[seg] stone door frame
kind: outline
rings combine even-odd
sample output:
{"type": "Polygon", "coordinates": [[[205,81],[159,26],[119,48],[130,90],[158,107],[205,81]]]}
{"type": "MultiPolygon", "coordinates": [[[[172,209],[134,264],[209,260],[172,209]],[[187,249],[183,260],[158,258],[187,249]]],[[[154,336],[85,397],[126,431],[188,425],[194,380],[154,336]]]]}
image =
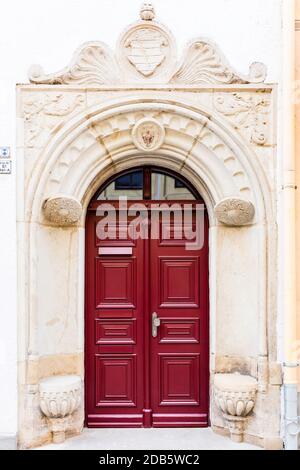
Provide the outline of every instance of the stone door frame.
{"type": "MultiPolygon", "coordinates": [[[[185,91],[188,99],[182,99],[182,91],[173,90],[178,95],[175,105],[168,92],[160,89],[153,93],[161,95],[153,99],[149,91],[126,90],[127,96],[91,106],[67,120],[53,135],[44,149],[37,149],[39,157],[32,171],[26,191],[23,211],[23,220],[19,220],[19,262],[23,270],[19,292],[20,318],[20,343],[24,345],[21,351],[21,374],[23,385],[23,393],[40,380],[44,374],[64,373],[64,368],[47,366],[41,371],[40,361],[47,364],[47,358],[40,359],[39,346],[39,317],[41,313],[37,304],[40,278],[37,272],[37,262],[39,251],[37,244],[40,228],[52,234],[57,230],[62,238],[72,236],[76,238],[71,269],[75,277],[69,281],[77,284],[77,306],[73,307],[78,321],[78,344],[72,347],[78,361],[77,350],[83,350],[83,317],[84,229],[86,208],[93,194],[107,179],[121,171],[143,164],[161,166],[179,172],[191,182],[203,197],[207,206],[210,222],[210,247],[211,371],[213,377],[215,370],[243,370],[250,373],[252,368],[256,369],[260,388],[263,392],[267,389],[269,364],[268,353],[269,345],[273,356],[274,332],[270,328],[274,282],[272,266],[276,255],[276,241],[270,234],[274,226],[273,200],[265,173],[252,145],[247,145],[218,112],[213,112],[202,105],[191,105],[190,96],[213,99],[218,90],[210,91],[189,89],[185,91]],[[261,289],[258,300],[261,310],[257,318],[259,333],[257,361],[253,358],[229,357],[223,359],[217,355],[216,320],[219,308],[216,304],[218,285],[223,282],[217,268],[219,235],[220,231],[234,237],[234,233],[250,231],[255,228],[260,257],[259,264],[260,285],[267,288],[261,289]],[[132,130],[145,118],[157,120],[158,126],[164,124],[165,136],[162,145],[150,153],[137,148],[132,130]],[[230,217],[226,203],[232,209],[238,201],[249,201],[255,208],[254,220],[243,221],[243,210],[240,221],[228,221],[229,227],[220,221],[230,217]],[[233,163],[235,168],[234,172],[227,170],[233,163]],[[232,227],[246,223],[244,227],[232,227]]],[[[70,89],[59,86],[47,90],[22,86],[21,95],[54,96],[58,93],[70,100],[70,89]]],[[[241,294],[240,305],[244,301],[241,292],[233,288],[227,295],[234,296],[235,303],[241,294]]],[[[72,91],[72,100],[85,95],[85,90],[72,91]]],[[[249,94],[249,88],[240,86],[239,93],[249,94]]],[[[95,100],[107,91],[93,92],[95,100]]],[[[77,363],[71,367],[73,372],[80,370],[81,366],[77,363]]],[[[19,178],[19,189],[24,189],[24,180],[19,178]]],[[[242,256],[243,247],[239,255],[235,252],[232,256],[242,256]]],[[[272,94],[273,88],[269,87],[267,93],[272,94]]],[[[225,93],[236,93],[232,88],[225,93]]]]}

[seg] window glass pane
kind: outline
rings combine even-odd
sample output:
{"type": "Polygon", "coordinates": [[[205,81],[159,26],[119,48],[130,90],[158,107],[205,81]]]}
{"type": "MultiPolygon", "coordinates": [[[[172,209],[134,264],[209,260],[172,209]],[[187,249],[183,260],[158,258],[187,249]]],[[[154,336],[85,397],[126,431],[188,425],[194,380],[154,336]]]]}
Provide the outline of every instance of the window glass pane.
{"type": "Polygon", "coordinates": [[[116,179],[115,184],[115,189],[118,190],[128,189],[133,190],[143,189],[143,172],[139,171],[141,172],[136,172],[127,174],[120,177],[116,179]]]}
{"type": "Polygon", "coordinates": [[[152,189],[152,200],[195,200],[194,196],[181,180],[178,180],[173,177],[156,172],[152,173],[152,179],[151,183],[152,189]]]}
{"type": "Polygon", "coordinates": [[[130,200],[143,200],[143,172],[139,171],[126,174],[121,176],[114,181],[102,192],[98,198],[98,200],[118,200],[118,198],[122,196],[126,196],[130,200]]]}
{"type": "MultiPolygon", "coordinates": [[[[151,200],[195,200],[195,197],[181,180],[156,171],[151,173],[151,200]]],[[[125,196],[130,200],[143,200],[143,171],[136,171],[134,172],[130,172],[117,178],[99,195],[98,200],[118,200],[120,196],[125,196]]]]}

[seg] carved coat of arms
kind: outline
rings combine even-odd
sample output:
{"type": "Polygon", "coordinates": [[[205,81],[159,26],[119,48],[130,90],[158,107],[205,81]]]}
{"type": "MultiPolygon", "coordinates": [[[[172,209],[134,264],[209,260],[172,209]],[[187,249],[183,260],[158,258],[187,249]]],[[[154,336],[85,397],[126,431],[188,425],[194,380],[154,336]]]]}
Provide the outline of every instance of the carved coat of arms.
{"type": "Polygon", "coordinates": [[[144,28],[136,31],[127,39],[126,46],[129,50],[127,57],[129,61],[136,69],[140,73],[147,77],[153,74],[157,68],[162,64],[166,57],[163,48],[169,45],[166,38],[162,35],[160,31],[149,28],[144,28]]]}
{"type": "Polygon", "coordinates": [[[133,141],[137,148],[145,152],[150,152],[156,150],[161,147],[164,141],[165,135],[165,130],[161,123],[154,119],[150,118],[142,118],[134,127],[132,133],[133,137],[133,141]]]}

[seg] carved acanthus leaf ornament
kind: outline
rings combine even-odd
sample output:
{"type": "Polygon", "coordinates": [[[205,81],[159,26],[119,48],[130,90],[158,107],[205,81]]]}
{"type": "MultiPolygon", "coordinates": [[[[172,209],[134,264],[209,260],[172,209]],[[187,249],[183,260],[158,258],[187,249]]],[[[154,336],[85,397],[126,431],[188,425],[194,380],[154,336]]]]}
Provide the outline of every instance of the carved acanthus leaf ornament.
{"type": "Polygon", "coordinates": [[[63,93],[45,94],[41,94],[35,95],[33,94],[26,97],[23,105],[25,122],[26,136],[26,143],[27,147],[34,147],[37,139],[44,130],[52,130],[63,117],[68,116],[78,109],[82,109],[85,103],[85,99],[83,94],[79,94],[73,95],[67,98],[63,93]]]}
{"type": "Polygon", "coordinates": [[[250,142],[260,145],[266,144],[268,137],[269,126],[270,100],[266,94],[250,94],[246,96],[240,93],[232,93],[228,94],[224,93],[219,93],[215,95],[214,105],[216,110],[228,118],[237,129],[245,130],[249,135],[250,142]]]}

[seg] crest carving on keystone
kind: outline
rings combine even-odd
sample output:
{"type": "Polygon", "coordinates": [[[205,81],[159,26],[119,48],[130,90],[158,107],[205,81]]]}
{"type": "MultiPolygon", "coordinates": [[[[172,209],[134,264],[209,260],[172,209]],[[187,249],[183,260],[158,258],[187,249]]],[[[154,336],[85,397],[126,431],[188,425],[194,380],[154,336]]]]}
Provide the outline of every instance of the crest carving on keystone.
{"type": "Polygon", "coordinates": [[[165,129],[157,120],[149,118],[145,118],[137,122],[132,131],[133,142],[138,149],[144,152],[151,152],[156,150],[160,148],[164,142],[165,136],[165,129]]]}
{"type": "Polygon", "coordinates": [[[170,31],[163,25],[155,20],[155,11],[152,3],[144,3],[140,12],[140,20],[127,28],[120,37],[116,52],[112,51],[106,44],[98,41],[85,43],[77,49],[69,65],[57,73],[45,74],[41,66],[37,65],[32,66],[29,71],[29,81],[38,84],[74,84],[86,86],[94,86],[142,83],[152,83],[199,86],[203,84],[238,84],[263,83],[266,78],[267,70],[264,64],[255,62],[251,65],[248,75],[240,74],[234,70],[216,44],[205,38],[197,38],[189,43],[180,61],[178,62],[175,39],[170,31]]]}

